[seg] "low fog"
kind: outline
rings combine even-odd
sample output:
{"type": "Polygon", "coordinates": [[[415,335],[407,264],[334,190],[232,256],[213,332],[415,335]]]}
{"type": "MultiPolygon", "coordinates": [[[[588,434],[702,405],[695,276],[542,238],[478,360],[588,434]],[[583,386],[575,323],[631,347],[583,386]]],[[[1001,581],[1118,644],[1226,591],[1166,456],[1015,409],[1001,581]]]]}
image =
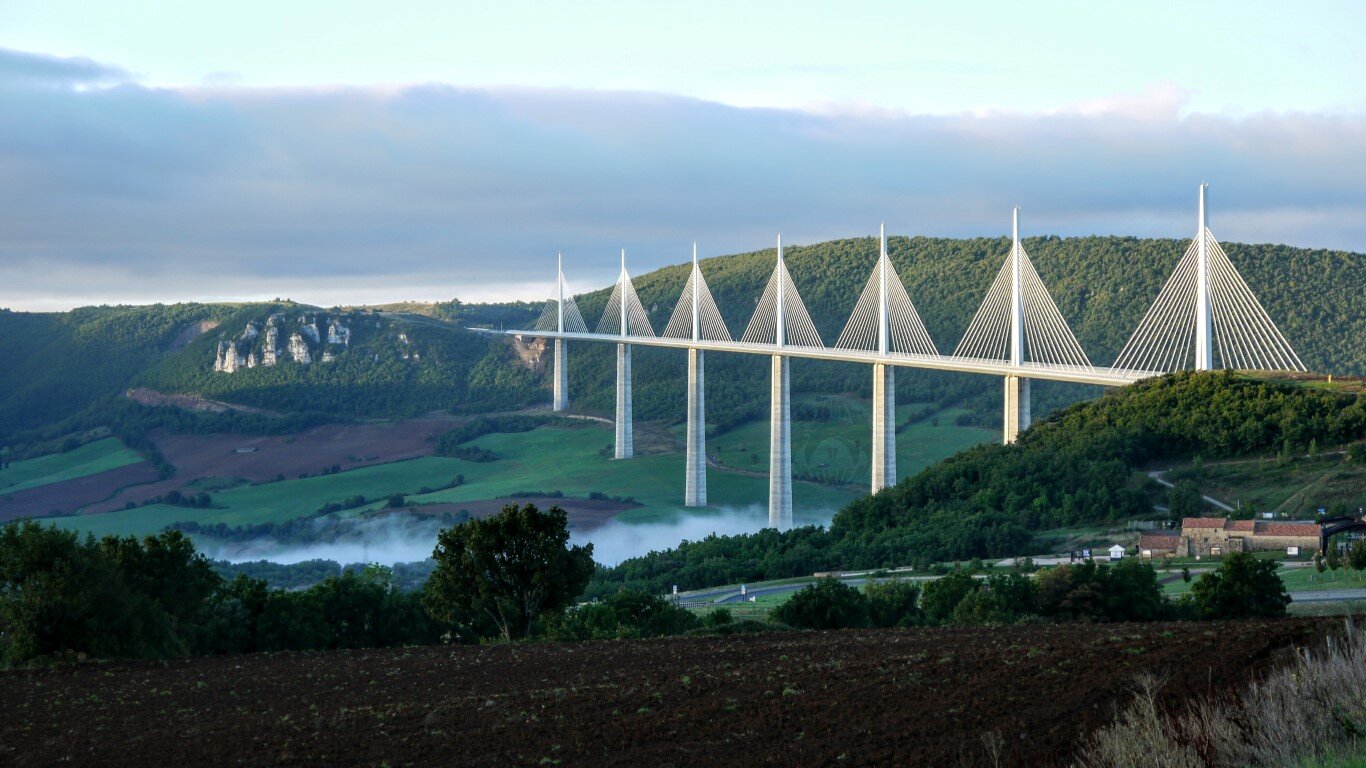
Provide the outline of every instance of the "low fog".
{"type": "MultiPolygon", "coordinates": [[[[379,518],[351,521],[336,521],[319,528],[319,537],[328,540],[309,543],[293,543],[264,538],[241,542],[226,542],[196,536],[196,545],[208,558],[236,563],[264,560],[285,564],[290,564],[317,559],[331,560],[341,564],[374,563],[390,566],[398,563],[423,561],[431,556],[441,524],[431,519],[397,514],[379,518]]],[[[636,524],[612,521],[603,526],[586,530],[570,529],[573,544],[593,543],[594,559],[603,565],[614,566],[628,558],[677,546],[682,540],[698,540],[713,534],[730,535],[756,532],[767,526],[767,511],[760,504],[746,507],[722,507],[684,516],[670,522],[636,524]]],[[[798,523],[827,525],[834,512],[830,510],[803,513],[798,523]]]]}

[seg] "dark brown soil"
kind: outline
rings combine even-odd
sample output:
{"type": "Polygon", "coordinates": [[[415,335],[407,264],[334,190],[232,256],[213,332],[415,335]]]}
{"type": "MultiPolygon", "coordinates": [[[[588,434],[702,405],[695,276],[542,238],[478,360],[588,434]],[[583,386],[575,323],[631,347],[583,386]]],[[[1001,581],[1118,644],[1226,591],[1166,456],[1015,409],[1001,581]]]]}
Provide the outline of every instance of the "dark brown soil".
{"type": "MultiPolygon", "coordinates": [[[[0,522],[26,517],[43,517],[54,513],[69,514],[88,504],[112,498],[124,487],[157,480],[159,475],[150,463],[144,461],[96,474],[32,488],[0,496],[0,522]]],[[[122,506],[122,501],[111,506],[122,506]]]]}
{"type": "Polygon", "coordinates": [[[126,662],[0,673],[0,760],[20,765],[467,765],[717,766],[914,765],[989,765],[982,736],[1000,734],[1003,766],[1044,766],[1066,761],[1080,736],[1111,719],[1137,673],[1169,674],[1169,699],[1232,690],[1272,663],[1291,644],[1309,642],[1328,625],[1305,620],[1262,622],[879,630],[587,643],[295,653],[158,662],[126,662]]]}

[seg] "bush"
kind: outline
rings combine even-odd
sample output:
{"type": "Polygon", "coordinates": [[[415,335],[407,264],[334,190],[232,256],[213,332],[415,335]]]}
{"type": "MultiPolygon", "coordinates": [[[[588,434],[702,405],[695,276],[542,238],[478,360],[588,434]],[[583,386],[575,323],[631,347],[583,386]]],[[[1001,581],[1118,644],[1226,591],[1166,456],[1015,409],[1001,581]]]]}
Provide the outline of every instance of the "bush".
{"type": "Polygon", "coordinates": [[[864,596],[867,602],[869,619],[872,626],[879,627],[904,627],[917,625],[923,622],[923,615],[918,604],[920,589],[919,585],[913,582],[895,580],[890,582],[878,583],[871,582],[865,587],[864,596]]]}
{"type": "Polygon", "coordinates": [[[797,628],[812,629],[832,629],[867,626],[869,622],[869,612],[866,598],[856,589],[830,578],[824,578],[802,589],[772,612],[772,619],[797,628]]]}
{"type": "Polygon", "coordinates": [[[701,622],[704,627],[713,628],[724,626],[732,623],[733,619],[731,611],[727,608],[721,607],[715,608],[703,615],[701,622]]]}
{"type": "Polygon", "coordinates": [[[1192,587],[1193,602],[1202,617],[1218,619],[1230,619],[1284,616],[1290,599],[1283,582],[1276,573],[1278,562],[1267,560],[1258,560],[1249,553],[1241,552],[1226,556],[1217,571],[1203,575],[1192,587]]]}
{"type": "Polygon", "coordinates": [[[926,584],[923,590],[921,605],[926,621],[933,624],[944,624],[950,621],[958,604],[969,594],[978,590],[981,585],[969,572],[958,570],[926,584]]]}

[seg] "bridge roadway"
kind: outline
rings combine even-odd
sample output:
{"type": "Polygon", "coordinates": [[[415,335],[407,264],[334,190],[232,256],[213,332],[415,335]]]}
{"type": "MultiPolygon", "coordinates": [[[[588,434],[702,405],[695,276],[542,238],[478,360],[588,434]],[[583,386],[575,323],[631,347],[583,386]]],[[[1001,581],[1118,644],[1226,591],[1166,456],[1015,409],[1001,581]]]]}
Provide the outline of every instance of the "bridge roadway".
{"type": "Polygon", "coordinates": [[[1058,381],[1105,386],[1125,386],[1146,378],[1162,375],[1159,371],[1142,371],[1026,362],[1016,365],[1004,360],[959,357],[943,355],[923,355],[850,349],[728,341],[693,340],[663,337],[527,330],[472,329],[491,334],[578,341],[714,351],[769,356],[778,356],[869,364],[879,363],[903,367],[1058,381]]]}

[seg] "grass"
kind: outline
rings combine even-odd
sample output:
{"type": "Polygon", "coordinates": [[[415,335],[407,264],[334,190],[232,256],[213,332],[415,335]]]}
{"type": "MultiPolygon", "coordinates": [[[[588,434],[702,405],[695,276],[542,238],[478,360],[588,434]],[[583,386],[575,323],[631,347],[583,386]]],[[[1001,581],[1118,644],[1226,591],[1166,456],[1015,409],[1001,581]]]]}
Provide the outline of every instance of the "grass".
{"type": "Polygon", "coordinates": [[[137,463],[143,460],[137,453],[125,447],[117,438],[110,437],[87,443],[70,451],[14,462],[0,472],[0,493],[13,493],[27,489],[92,475],[137,463]]]}
{"type": "Polygon", "coordinates": [[[1281,570],[1279,574],[1288,591],[1306,591],[1338,589],[1366,588],[1366,572],[1341,569],[1334,571],[1330,569],[1321,574],[1313,567],[1281,570]]]}
{"type": "Polygon", "coordinates": [[[1321,507],[1326,510],[1340,504],[1355,511],[1366,496],[1366,464],[1345,461],[1341,454],[1286,459],[1266,458],[1205,464],[1199,468],[1184,465],[1168,473],[1165,478],[1173,482],[1183,479],[1195,480],[1203,493],[1228,503],[1251,502],[1257,511],[1272,512],[1298,518],[1312,518],[1321,507]]]}
{"type": "MultiPolygon", "coordinates": [[[[157,532],[172,522],[192,519],[204,524],[224,523],[230,526],[288,520],[314,513],[321,505],[359,495],[378,500],[395,492],[407,493],[411,503],[453,502],[484,500],[526,491],[544,492],[561,491],[567,496],[586,497],[591,492],[635,497],[643,506],[622,512],[617,518],[627,522],[669,522],[685,515],[719,514],[724,508],[751,510],[758,520],[766,517],[767,478],[713,470],[708,474],[710,510],[686,510],[682,505],[684,458],[681,452],[641,456],[622,463],[598,453],[612,438],[611,428],[595,425],[571,429],[543,427],[528,433],[486,435],[471,443],[495,452],[501,460],[482,464],[447,457],[428,457],[350,470],[336,474],[232,488],[213,494],[214,508],[199,509],[157,504],[96,515],[48,518],[42,521],[97,535],[138,535],[157,532]],[[463,486],[424,494],[416,493],[423,487],[444,487],[457,474],[465,476],[463,486]]],[[[794,516],[798,523],[824,521],[856,495],[849,490],[800,482],[794,484],[794,516]]]]}
{"type": "MultiPolygon", "coordinates": [[[[829,421],[792,421],[792,459],[794,476],[819,478],[824,482],[854,485],[867,485],[871,471],[870,441],[871,437],[871,410],[869,402],[845,396],[801,395],[794,398],[793,409],[817,403],[830,409],[834,417],[829,421]]],[[[949,408],[912,423],[897,434],[897,479],[913,475],[928,466],[971,446],[999,438],[998,432],[984,428],[955,426],[954,419],[964,411],[949,408]]],[[[708,449],[721,465],[745,471],[767,472],[769,457],[769,424],[767,420],[757,420],[708,438],[708,449]]],[[[897,407],[897,423],[902,426],[912,415],[925,411],[925,404],[908,404],[897,407]]]]}
{"type": "Polygon", "coordinates": [[[1184,705],[1180,711],[1169,712],[1158,702],[1163,680],[1149,675],[1139,678],[1135,700],[1111,724],[1093,733],[1081,747],[1078,766],[1116,768],[1158,765],[1270,765],[1337,766],[1359,764],[1359,731],[1366,718],[1366,636],[1348,624],[1346,633],[1321,648],[1299,652],[1293,661],[1234,694],[1212,694],[1184,705]]]}

